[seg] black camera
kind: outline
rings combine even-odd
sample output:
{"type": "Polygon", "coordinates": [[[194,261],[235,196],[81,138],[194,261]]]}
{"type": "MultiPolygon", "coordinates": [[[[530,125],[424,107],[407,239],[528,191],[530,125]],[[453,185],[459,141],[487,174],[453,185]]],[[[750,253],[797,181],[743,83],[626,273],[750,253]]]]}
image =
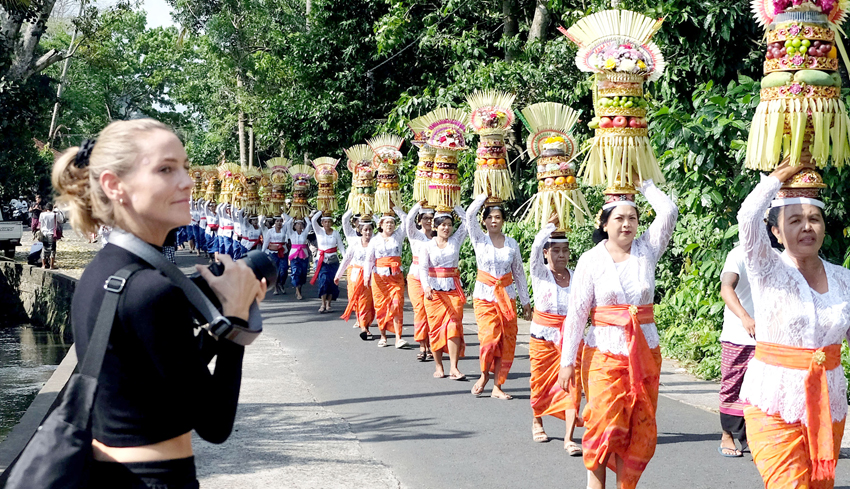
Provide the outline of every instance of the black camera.
{"type": "MultiPolygon", "coordinates": [[[[276,283],[278,276],[277,268],[273,262],[262,251],[256,250],[252,250],[240,259],[253,271],[258,281],[265,278],[269,289],[273,289],[276,283]]],[[[196,272],[189,277],[211,301],[220,312],[221,304],[215,294],[201,275],[196,272]]],[[[225,268],[223,264],[217,262],[212,264],[208,267],[211,273],[216,276],[221,276],[225,268]]]]}

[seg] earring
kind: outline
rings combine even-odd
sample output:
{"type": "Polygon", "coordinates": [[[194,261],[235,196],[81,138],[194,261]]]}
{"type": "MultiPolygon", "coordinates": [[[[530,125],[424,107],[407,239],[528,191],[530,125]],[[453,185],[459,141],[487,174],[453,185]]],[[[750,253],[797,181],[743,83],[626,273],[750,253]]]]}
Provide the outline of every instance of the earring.
{"type": "Polygon", "coordinates": [[[778,245],[779,244],[783,244],[781,238],[777,238],[778,245]]]}
{"type": "Polygon", "coordinates": [[[124,204],[124,200],[123,198],[119,198],[119,202],[122,206],[124,204]]]}

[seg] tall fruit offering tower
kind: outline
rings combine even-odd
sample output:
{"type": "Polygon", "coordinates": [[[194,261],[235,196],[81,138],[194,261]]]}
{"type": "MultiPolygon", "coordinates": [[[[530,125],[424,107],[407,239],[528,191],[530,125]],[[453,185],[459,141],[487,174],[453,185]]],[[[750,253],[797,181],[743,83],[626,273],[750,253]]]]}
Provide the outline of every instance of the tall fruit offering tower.
{"type": "Polygon", "coordinates": [[[338,205],[335,194],[335,184],[339,178],[336,169],[339,160],[331,157],[322,157],[312,161],[315,171],[314,177],[318,185],[317,205],[317,209],[322,212],[324,217],[332,217],[333,213],[338,209],[338,205]]]}
{"type": "Polygon", "coordinates": [[[352,185],[347,202],[347,208],[357,215],[371,215],[373,211],[375,191],[374,184],[375,168],[373,163],[374,151],[366,144],[359,144],[346,149],[345,153],[348,158],[347,167],[352,173],[352,185]]]}
{"type": "Polygon", "coordinates": [[[267,203],[266,211],[268,216],[276,216],[280,214],[285,204],[286,195],[285,192],[285,186],[289,179],[289,168],[291,164],[289,159],[282,157],[278,157],[270,160],[266,163],[269,170],[269,184],[271,188],[270,194],[264,199],[267,203]]]}
{"type": "MultiPolygon", "coordinates": [[[[430,119],[425,115],[409,121],[408,126],[414,134],[411,143],[418,148],[418,161],[414,180],[413,191],[413,199],[417,202],[428,199],[428,186],[431,176],[434,161],[436,154],[436,150],[427,144],[428,132],[428,123],[430,119]]],[[[424,208],[431,208],[430,204],[425,204],[424,208]]]]}
{"type": "Polygon", "coordinates": [[[570,133],[578,120],[579,113],[565,105],[551,102],[532,104],[521,111],[530,133],[527,140],[527,150],[537,168],[538,189],[536,194],[529,202],[530,206],[525,214],[525,221],[533,222],[538,229],[544,226],[553,212],[558,215],[560,225],[556,231],[562,233],[569,230],[573,214],[578,225],[583,224],[586,216],[590,215],[586,200],[579,187],[576,177],[576,164],[574,160],[577,154],[577,143],[570,133]]]}
{"type": "Polygon", "coordinates": [[[428,196],[428,202],[435,207],[437,212],[451,212],[453,208],[459,204],[461,186],[459,181],[457,156],[459,152],[467,149],[464,137],[469,114],[461,109],[445,107],[437,109],[428,115],[433,121],[428,126],[429,138],[427,144],[435,148],[436,152],[429,183],[428,196]]]}
{"type": "Polygon", "coordinates": [[[489,202],[496,204],[514,198],[513,186],[507,164],[507,152],[504,139],[507,131],[515,119],[511,106],[516,97],[512,94],[493,90],[491,91],[477,91],[467,97],[467,102],[470,108],[470,124],[479,136],[478,146],[476,152],[476,169],[474,175],[474,194],[487,193],[489,202]]]}
{"type": "Polygon", "coordinates": [[[289,171],[292,178],[292,200],[289,209],[289,214],[293,219],[300,220],[304,220],[308,217],[310,210],[308,200],[310,181],[313,178],[314,170],[311,166],[304,164],[290,166],[289,171]]]}
{"type": "MultiPolygon", "coordinates": [[[[833,167],[842,168],[850,158],[850,125],[844,104],[840,97],[841,81],[838,72],[838,53],[848,65],[847,56],[840,38],[840,25],[846,18],[846,3],[832,0],[753,0],[752,5],[756,20],[766,28],[767,51],[764,64],[765,75],[761,83],[761,98],[752,122],[747,148],[746,165],[749,169],[771,171],[784,158],[789,158],[791,165],[798,165],[804,152],[808,151],[818,168],[824,168],[831,158],[833,167]]],[[[779,197],[816,197],[820,188],[825,187],[822,177],[816,170],[804,169],[784,184],[779,197]]]]}
{"type": "Polygon", "coordinates": [[[606,10],[583,18],[567,30],[559,29],[580,48],[575,61],[580,70],[595,74],[594,101],[595,116],[589,125],[596,133],[581,173],[588,185],[605,184],[609,190],[634,193],[635,177],[640,180],[652,179],[657,183],[665,182],[648,137],[647,120],[647,102],[644,96],[644,82],[657,80],[663,73],[665,62],[659,48],[650,40],[662,23],[644,15],[626,10],[606,10]]]}
{"type": "Polygon", "coordinates": [[[387,134],[383,134],[366,141],[374,153],[373,162],[378,171],[377,178],[377,189],[375,193],[375,212],[394,215],[393,208],[403,206],[400,191],[398,169],[402,156],[400,149],[404,141],[400,136],[387,134]]]}

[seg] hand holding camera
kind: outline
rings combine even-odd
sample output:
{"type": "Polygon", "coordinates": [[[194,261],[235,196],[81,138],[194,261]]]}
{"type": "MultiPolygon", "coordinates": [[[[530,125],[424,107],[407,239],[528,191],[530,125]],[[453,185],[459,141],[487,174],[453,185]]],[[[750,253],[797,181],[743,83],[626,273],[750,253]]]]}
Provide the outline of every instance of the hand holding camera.
{"type": "Polygon", "coordinates": [[[266,294],[268,284],[266,278],[258,280],[255,273],[244,260],[233,261],[228,255],[218,255],[223,269],[222,273],[216,274],[207,267],[196,264],[196,268],[222,305],[221,310],[224,315],[248,320],[250,307],[255,302],[261,302],[266,294]]]}

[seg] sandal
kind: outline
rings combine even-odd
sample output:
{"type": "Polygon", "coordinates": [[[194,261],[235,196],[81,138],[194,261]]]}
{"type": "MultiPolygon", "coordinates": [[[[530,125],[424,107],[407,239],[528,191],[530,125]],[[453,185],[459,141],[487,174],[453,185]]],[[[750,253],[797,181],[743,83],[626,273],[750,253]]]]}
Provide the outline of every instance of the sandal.
{"type": "Polygon", "coordinates": [[[478,397],[483,393],[485,385],[478,386],[480,385],[476,382],[476,383],[471,390],[471,394],[476,397],[478,397]]]}
{"type": "Polygon", "coordinates": [[[370,333],[369,333],[366,331],[361,331],[359,335],[361,339],[361,340],[366,341],[369,339],[370,333]]]}
{"type": "Polygon", "coordinates": [[[466,376],[463,374],[462,374],[459,376],[451,375],[450,378],[451,380],[460,381],[466,381],[468,380],[466,376]]]}
{"type": "Polygon", "coordinates": [[[425,357],[425,362],[432,361],[434,360],[434,357],[432,353],[433,352],[427,351],[425,357]]]}
{"type": "Polygon", "coordinates": [[[387,344],[387,340],[383,338],[378,341],[377,346],[381,348],[389,346],[387,344]]]}
{"type": "Polygon", "coordinates": [[[725,448],[719,445],[718,450],[719,454],[726,458],[738,458],[743,457],[743,453],[735,448],[725,448]],[[727,453],[723,450],[729,450],[735,453],[727,453]]]}
{"type": "Polygon", "coordinates": [[[533,426],[532,434],[533,436],[533,441],[537,443],[544,443],[550,441],[550,440],[543,427],[544,426],[533,426]]]}
{"type": "Polygon", "coordinates": [[[406,349],[410,347],[409,343],[406,340],[400,339],[396,341],[395,346],[396,349],[406,349]]]}
{"type": "Polygon", "coordinates": [[[424,350],[420,350],[417,356],[417,360],[420,362],[424,362],[426,358],[426,354],[424,350]]]}
{"type": "Polygon", "coordinates": [[[564,447],[567,452],[569,456],[574,457],[582,455],[582,447],[574,441],[570,440],[566,442],[564,447]]]}

